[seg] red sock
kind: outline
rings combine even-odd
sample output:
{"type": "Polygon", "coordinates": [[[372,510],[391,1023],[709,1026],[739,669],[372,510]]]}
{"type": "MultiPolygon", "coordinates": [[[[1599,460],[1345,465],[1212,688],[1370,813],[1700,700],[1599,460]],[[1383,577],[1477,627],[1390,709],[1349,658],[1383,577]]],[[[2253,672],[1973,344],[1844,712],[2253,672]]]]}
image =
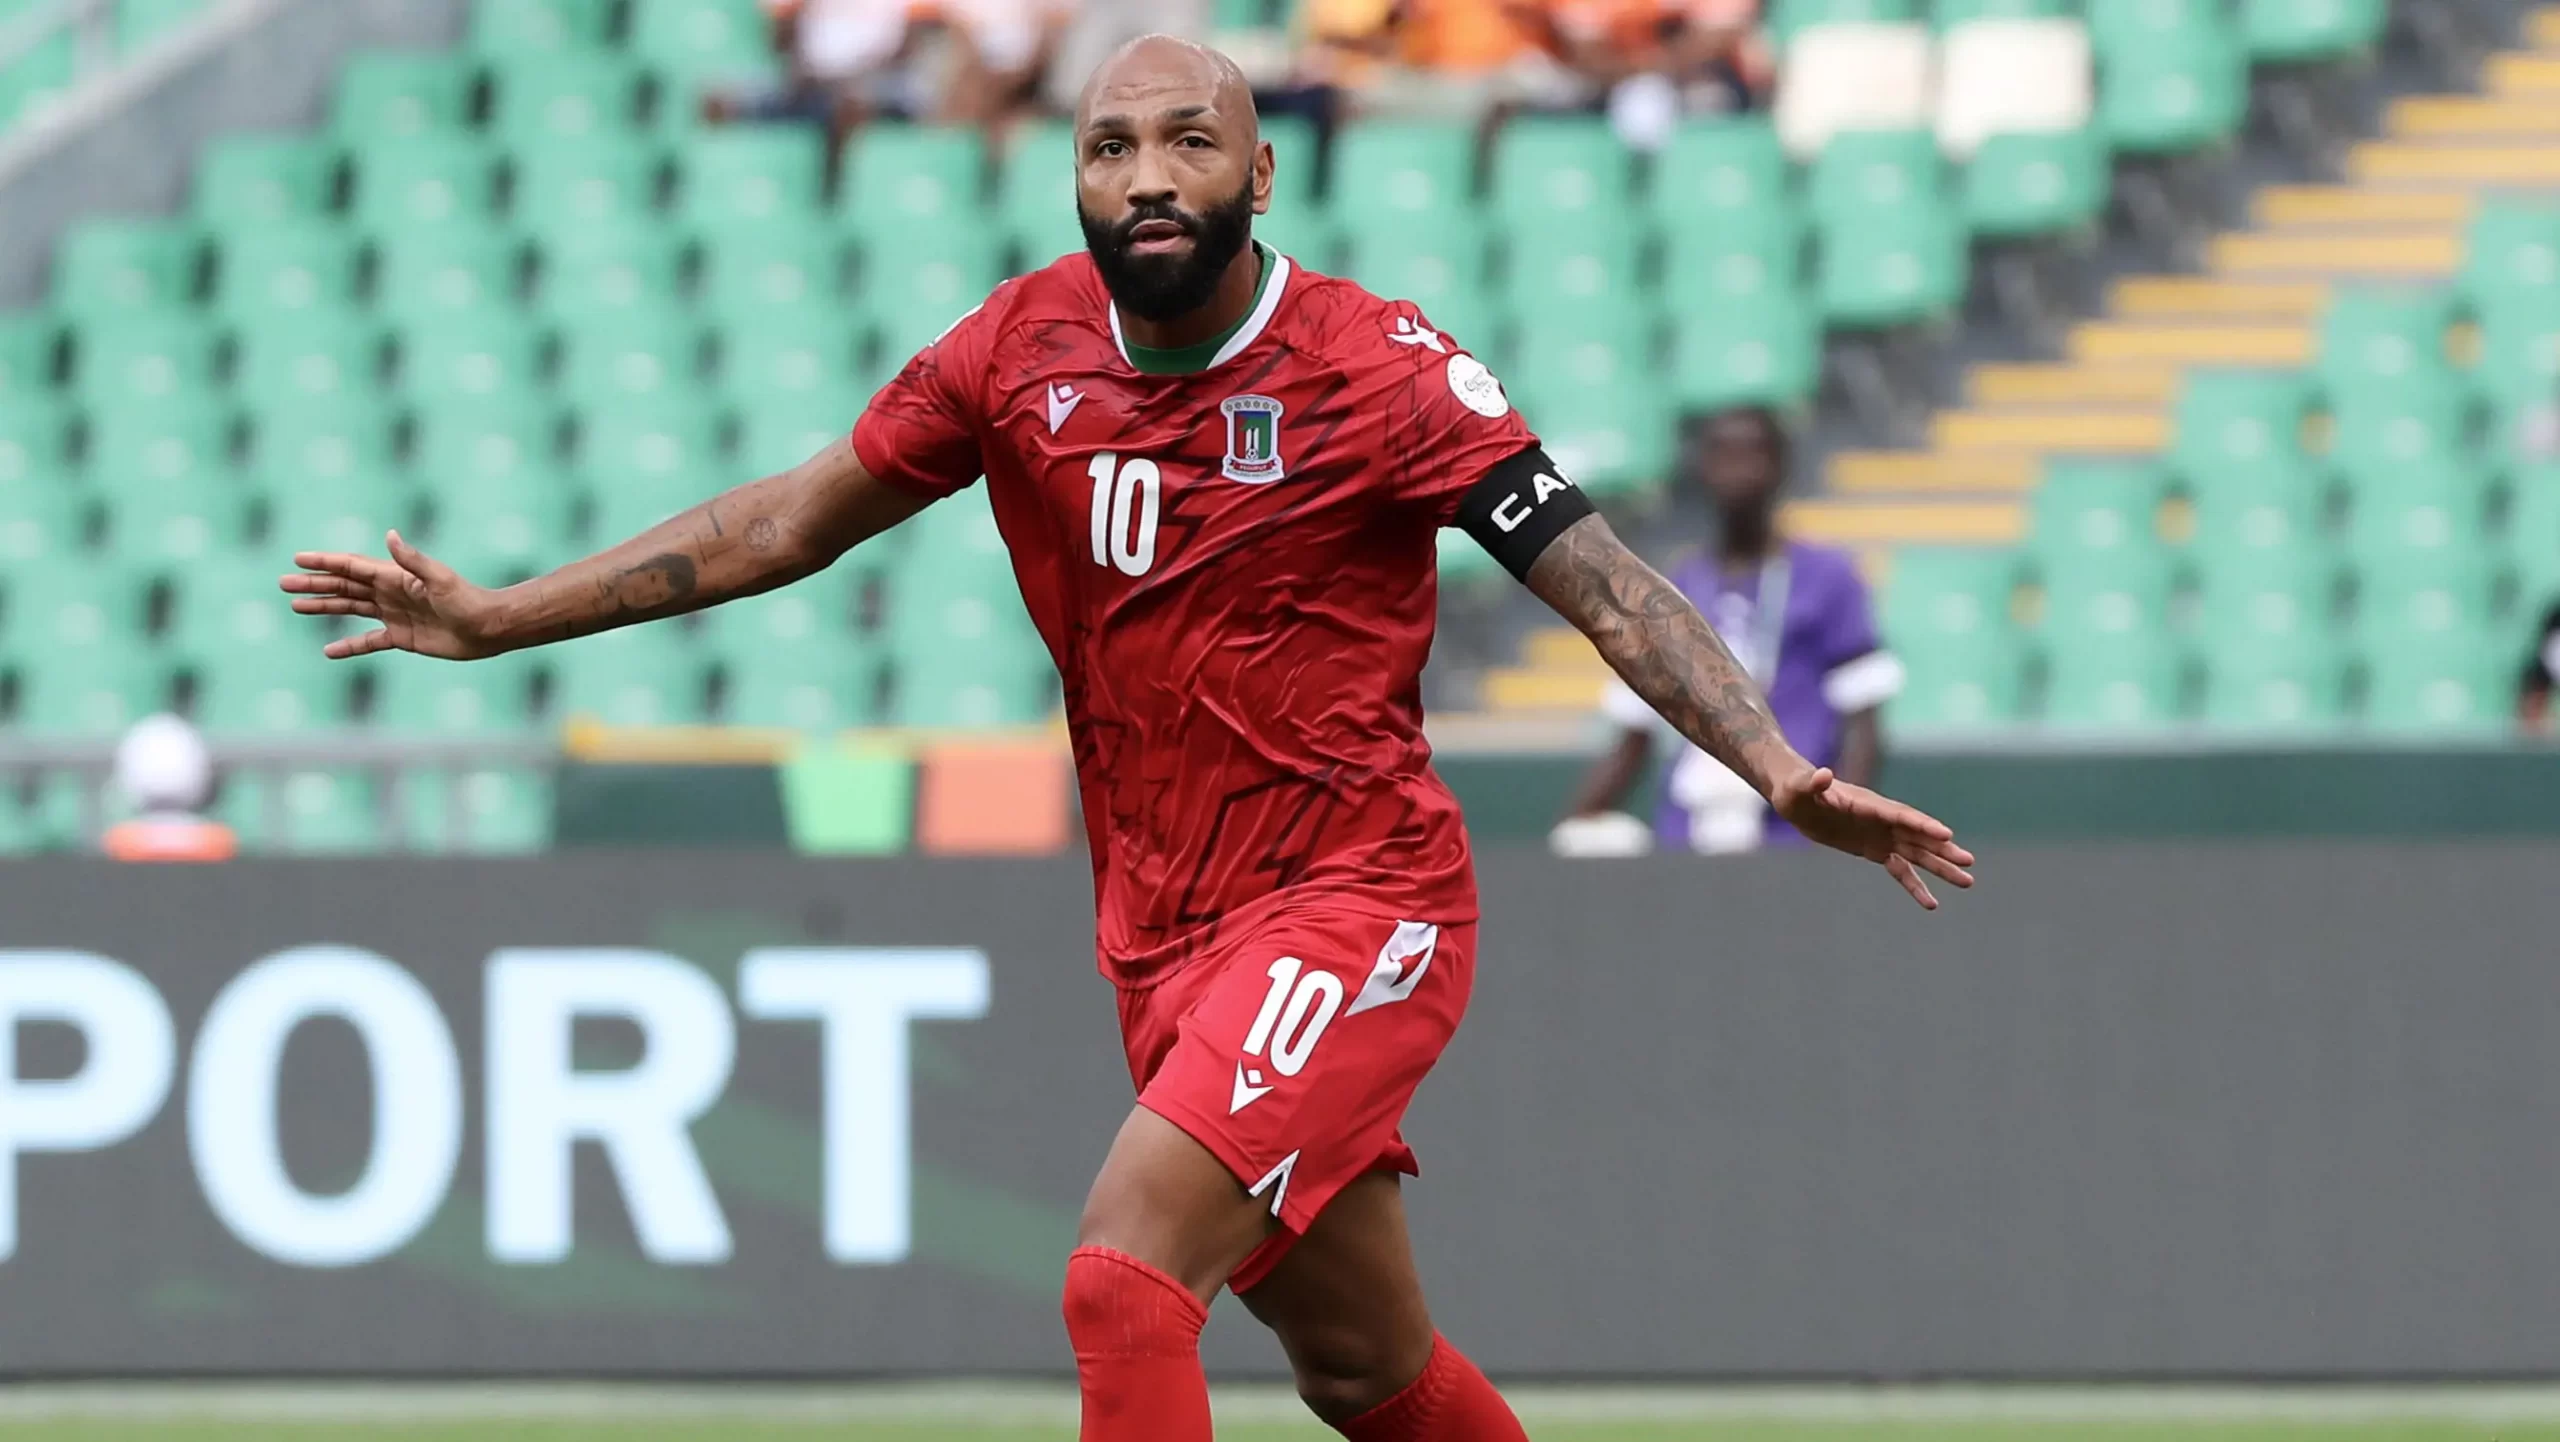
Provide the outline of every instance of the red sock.
{"type": "Polygon", "coordinates": [[[1435,1347],[1422,1375],[1398,1396],[1338,1429],[1352,1442],[1529,1442],[1519,1421],[1482,1373],[1444,1338],[1435,1338],[1435,1347]]]}
{"type": "Polygon", "coordinates": [[[1075,1250],[1068,1262],[1063,1311],[1077,1363],[1083,1404],[1081,1442],[1212,1442],[1212,1423],[1207,1386],[1197,1346],[1209,1312],[1199,1299],[1175,1279],[1136,1259],[1108,1249],[1088,1247],[1075,1250]]]}

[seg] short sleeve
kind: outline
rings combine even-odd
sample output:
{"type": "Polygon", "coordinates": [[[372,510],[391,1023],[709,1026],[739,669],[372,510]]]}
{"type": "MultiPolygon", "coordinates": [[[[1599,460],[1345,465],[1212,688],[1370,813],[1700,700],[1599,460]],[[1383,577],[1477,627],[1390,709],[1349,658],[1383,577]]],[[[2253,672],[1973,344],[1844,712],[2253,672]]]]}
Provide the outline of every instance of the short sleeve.
{"type": "Polygon", "coordinates": [[[1410,305],[1390,307],[1380,342],[1387,349],[1384,363],[1408,372],[1400,394],[1385,415],[1391,449],[1401,458],[1402,496],[1428,508],[1438,526],[1454,524],[1462,497],[1496,465],[1538,444],[1538,439],[1512,405],[1504,386],[1490,369],[1448,337],[1436,331],[1410,305]]]}
{"type": "Polygon", "coordinates": [[[1834,582],[1829,586],[1821,626],[1824,701],[1834,712],[1848,716],[1880,706],[1898,696],[1906,680],[1903,665],[1883,644],[1876,631],[1869,592],[1853,563],[1841,556],[1834,582]]]}
{"type": "Polygon", "coordinates": [[[965,489],[985,473],[979,421],[983,409],[979,397],[985,383],[996,337],[1000,334],[999,304],[1006,292],[1001,290],[988,303],[968,313],[918,354],[875,396],[853,429],[853,447],[864,468],[879,479],[906,490],[938,499],[965,489]]]}

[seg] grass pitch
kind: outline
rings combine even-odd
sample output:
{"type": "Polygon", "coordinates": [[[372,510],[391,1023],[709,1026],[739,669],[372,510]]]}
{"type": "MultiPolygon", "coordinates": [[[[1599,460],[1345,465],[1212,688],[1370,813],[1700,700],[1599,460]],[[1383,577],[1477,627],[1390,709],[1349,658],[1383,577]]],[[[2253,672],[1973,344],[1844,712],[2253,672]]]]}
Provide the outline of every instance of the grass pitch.
{"type": "MultiPolygon", "coordinates": [[[[806,1388],[188,1387],[99,1385],[70,1388],[0,1386],[0,1442],[819,1442],[1074,1442],[1073,1395],[1046,1387],[806,1388]]],[[[1705,1390],[1523,1389],[1514,1397],[1536,1442],[2560,1442],[2560,1389],[2127,1389],[1841,1388],[1705,1390]]],[[[1291,1398],[1265,1388],[1221,1393],[1219,1442],[1321,1442],[1336,1435],[1296,1415],[1291,1398]]]]}

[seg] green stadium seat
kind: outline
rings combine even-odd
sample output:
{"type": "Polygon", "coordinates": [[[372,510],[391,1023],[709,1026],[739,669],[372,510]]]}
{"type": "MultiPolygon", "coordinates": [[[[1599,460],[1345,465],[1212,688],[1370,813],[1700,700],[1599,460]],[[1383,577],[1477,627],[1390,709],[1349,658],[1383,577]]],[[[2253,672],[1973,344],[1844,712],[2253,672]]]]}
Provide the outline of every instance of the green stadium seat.
{"type": "Polygon", "coordinates": [[[769,24],[757,0],[649,0],[632,8],[628,45],[633,53],[677,80],[727,79],[772,73],[778,64],[770,46],[769,24]]]}
{"type": "Polygon", "coordinates": [[[37,311],[0,312],[0,396],[14,406],[22,396],[51,391],[59,378],[61,353],[61,327],[52,317],[37,311]]]}
{"type": "Polygon", "coordinates": [[[130,58],[148,46],[167,37],[203,16],[211,0],[116,0],[114,10],[116,47],[119,55],[130,58]]]}
{"type": "Polygon", "coordinates": [[[1772,295],[1791,297],[1803,294],[1805,275],[1803,248],[1798,235],[1768,231],[1737,236],[1718,229],[1701,227],[1677,231],[1666,237],[1661,302],[1675,315],[1695,314],[1730,302],[1756,300],[1772,295]]]}
{"type": "Polygon", "coordinates": [[[995,215],[1009,242],[1019,251],[1017,262],[1024,270],[1037,270],[1064,254],[1085,248],[1077,217],[1076,161],[1071,127],[1064,121],[1032,122],[1016,128],[1003,153],[997,180],[995,215]]]}
{"type": "Polygon", "coordinates": [[[256,415],[252,421],[249,471],[259,490],[271,493],[289,487],[337,487],[353,484],[361,477],[385,475],[391,461],[391,419],[376,406],[358,404],[282,405],[256,415]]]}
{"type": "Polygon", "coordinates": [[[768,656],[794,653],[804,648],[845,648],[857,644],[860,573],[850,564],[833,567],[783,589],[725,604],[700,614],[698,628],[701,641],[734,668],[768,656]]]}
{"type": "Polygon", "coordinates": [[[1530,117],[1504,127],[1494,145],[1491,162],[1490,205],[1502,222],[1525,233],[1574,226],[1619,224],[1628,213],[1631,194],[1630,152],[1599,118],[1530,117]]]}
{"type": "Polygon", "coordinates": [[[2153,553],[2159,549],[2159,512],[2167,492],[2167,479],[2155,464],[2137,460],[2055,460],[2046,463],[2043,481],[2033,495],[2029,550],[2048,579],[2086,567],[2102,567],[2133,552],[2153,553]]]}
{"type": "Polygon", "coordinates": [[[2409,637],[2367,647],[2365,654],[2364,722],[2371,729],[2389,733],[2438,735],[2491,734],[2512,725],[2520,663],[2518,655],[2484,630],[2468,629],[2427,637],[2423,644],[2409,644],[2409,637]]]}
{"type": "Polygon", "coordinates": [[[1436,538],[1436,558],[1437,580],[1445,593],[1483,592],[1508,575],[1499,564],[1470,534],[1455,528],[1440,530],[1436,538]]]}
{"type": "Polygon", "coordinates": [[[824,176],[825,146],[822,135],[806,127],[721,131],[694,139],[678,154],[681,178],[677,211],[687,224],[699,231],[750,238],[777,226],[817,216],[824,176]]]}
{"type": "Polygon", "coordinates": [[[1520,317],[1554,313],[1570,316],[1592,309],[1654,309],[1652,288],[1641,283],[1637,236],[1614,219],[1515,231],[1509,242],[1503,290],[1512,315],[1520,317]]]}
{"type": "Polygon", "coordinates": [[[2560,468],[2546,463],[2520,469],[2511,479],[2503,530],[2505,550],[2517,582],[2520,602],[2529,611],[2560,600],[2560,468]]]}
{"type": "Polygon", "coordinates": [[[2317,374],[2335,401],[2359,401],[2374,393],[2415,385],[2445,385],[2451,381],[2451,365],[2446,355],[2446,335],[2452,321],[2451,297],[2441,292],[2360,290],[2344,293],[2332,303],[2323,321],[2317,374]]]}
{"type": "Polygon", "coordinates": [[[246,135],[213,141],[197,165],[193,189],[195,217],[204,224],[229,228],[235,234],[257,225],[299,223],[326,215],[334,198],[339,155],[326,144],[306,136],[246,135]]]}
{"type": "Polygon", "coordinates": [[[2447,382],[2392,388],[2369,387],[2345,402],[2335,415],[2330,458],[2351,487],[2387,486],[2406,468],[2441,466],[2458,460],[2468,452],[2472,410],[2467,399],[2447,382]]]}
{"type": "MultiPolygon", "coordinates": [[[[2239,39],[2218,22],[2202,23],[2149,33],[2135,31],[2122,41],[2111,41],[2104,27],[2092,26],[2099,61],[2098,123],[2113,149],[2124,154],[2178,154],[2221,143],[2236,133],[2245,117],[2248,99],[2247,58],[2239,39]]],[[[2171,11],[2180,7],[2175,1],[2126,0],[2129,7],[2171,11]]],[[[2193,8],[2202,11],[2207,0],[2185,0],[2193,8]]]]}
{"type": "Polygon", "coordinates": [[[869,724],[876,719],[875,699],[880,688],[881,660],[876,651],[849,636],[831,636],[724,652],[724,670],[727,677],[724,715],[729,724],[823,733],[869,724]]]}
{"type": "Polygon", "coordinates": [[[136,408],[90,424],[87,445],[87,472],[91,485],[103,493],[161,492],[227,485],[234,479],[231,418],[210,400],[195,400],[156,407],[136,408]]]}
{"type": "Polygon", "coordinates": [[[236,339],[233,373],[234,390],[252,405],[356,403],[370,400],[376,393],[381,371],[382,342],[369,319],[354,312],[310,311],[288,321],[245,327],[236,339]]]}
{"type": "MultiPolygon", "coordinates": [[[[336,134],[355,148],[360,163],[371,164],[379,146],[387,142],[415,140],[461,129],[469,123],[473,86],[473,73],[461,60],[451,55],[375,52],[357,55],[341,73],[332,120],[336,134]]],[[[505,8],[482,5],[474,9],[505,8]]]]}
{"type": "MultiPolygon", "coordinates": [[[[0,566],[40,565],[76,554],[85,540],[93,498],[52,476],[40,479],[0,480],[0,566]]],[[[0,466],[5,466],[9,442],[0,438],[0,466]]]]}
{"type": "Polygon", "coordinates": [[[626,410],[636,406],[689,400],[701,370],[702,338],[689,319],[674,311],[650,309],[593,316],[583,326],[563,330],[559,383],[564,397],[576,404],[626,410]]]}
{"type": "Polygon", "coordinates": [[[215,304],[233,323],[252,328],[286,316],[348,304],[355,298],[359,256],[356,242],[336,226],[280,220],[236,229],[218,240],[215,304]]]}
{"type": "Polygon", "coordinates": [[[171,576],[166,628],[160,640],[180,652],[209,661],[237,655],[253,658],[289,652],[304,653],[325,661],[319,654],[331,634],[328,620],[297,615],[278,585],[279,573],[290,568],[289,554],[273,562],[257,557],[230,557],[171,576]]]}
{"type": "Polygon", "coordinates": [[[168,404],[205,391],[213,382],[215,351],[213,334],[193,318],[175,312],[90,321],[81,327],[73,348],[75,388],[82,397],[107,409],[168,404]]]}
{"type": "Polygon", "coordinates": [[[764,406],[746,413],[741,420],[738,445],[741,475],[769,475],[793,468],[848,436],[861,409],[859,400],[845,405],[822,401],[802,407],[764,406]]]}
{"type": "Polygon", "coordinates": [[[1995,134],[1987,138],[1963,171],[1962,208],[1964,223],[1975,236],[2001,239],[2027,237],[2074,229],[2096,221],[2104,210],[2112,182],[2104,144],[2093,129],[2072,132],[1995,134]]]}
{"type": "Polygon", "coordinates": [[[1826,228],[1821,238],[1817,264],[1817,301],[1825,322],[1837,330],[1872,330],[1922,322],[1944,315],[1962,303],[1968,273],[1964,240],[1952,214],[1915,212],[1898,216],[1843,222],[1826,228]]]}
{"type": "Polygon", "coordinates": [[[1768,25],[1782,44],[1803,30],[1817,25],[1844,24],[1907,23],[1921,18],[1924,9],[1921,0],[1775,0],[1769,7],[1768,25]]]}
{"type": "Polygon", "coordinates": [[[845,267],[843,252],[829,235],[819,230],[777,226],[742,231],[703,246],[700,302],[706,313],[728,320],[741,320],[811,307],[834,309],[841,299],[845,267]]]}
{"type": "Polygon", "coordinates": [[[2394,573],[2414,564],[2422,568],[2458,564],[2479,567],[2487,562],[2488,487],[2485,478],[2461,463],[2409,466],[2354,493],[2347,540],[2351,560],[2370,577],[2377,569],[2394,573]]]}
{"type": "Polygon", "coordinates": [[[412,439],[414,466],[423,483],[433,490],[480,485],[496,488],[532,485],[558,467],[560,451],[560,420],[550,409],[520,393],[508,393],[486,402],[422,408],[416,420],[412,439]]]}
{"type": "Polygon", "coordinates": [[[609,725],[631,727],[695,724],[705,719],[708,705],[704,659],[679,628],[663,625],[625,627],[546,649],[551,680],[550,711],[554,720],[593,719],[609,725]]]}
{"type": "Polygon", "coordinates": [[[1790,169],[1776,133],[1765,119],[1694,121],[1675,132],[1656,161],[1649,194],[1650,210],[1675,245],[1684,231],[1741,224],[1800,233],[1801,222],[1790,184],[1790,169]]]}
{"type": "Polygon", "coordinates": [[[2288,484],[2309,474],[2302,447],[2302,431],[2311,407],[2311,390],[2305,379],[2293,374],[2250,371],[2199,370],[2190,373],[2175,416],[2171,464],[2198,495],[2257,477],[2275,477],[2288,484]]]}
{"type": "Polygon", "coordinates": [[[2547,203],[2497,196],[2485,198],[2467,234],[2462,290],[2473,308],[2486,322],[2500,305],[2524,295],[2540,295],[2560,288],[2560,208],[2547,203]]]}
{"type": "Polygon", "coordinates": [[[1381,224],[1351,233],[1347,252],[1349,276],[1379,296],[1412,302],[1432,325],[1466,348],[1493,350],[1495,314],[1488,304],[1484,236],[1473,224],[1445,215],[1436,225],[1381,224]]]}
{"type": "Polygon", "coordinates": [[[390,477],[372,474],[330,487],[307,485],[281,487],[265,492],[266,533],[270,550],[282,557],[301,550],[378,553],[384,549],[386,532],[398,528],[405,536],[418,533],[419,502],[415,494],[390,477]]]}
{"type": "MultiPolygon", "coordinates": [[[[577,50],[609,44],[614,7],[612,0],[500,0],[472,5],[468,41],[471,50],[490,57],[519,57],[531,52],[577,50]]],[[[644,3],[639,9],[654,8],[644,3]]]]}
{"type": "Polygon", "coordinates": [[[75,37],[68,29],[60,29],[39,40],[0,70],[0,130],[31,121],[46,113],[70,91],[75,82],[78,66],[75,37]]]}
{"type": "Polygon", "coordinates": [[[855,385],[857,336],[839,315],[814,308],[795,312],[778,312],[725,326],[717,333],[723,389],[734,398],[755,398],[858,407],[861,398],[855,385]]]}
{"type": "Polygon", "coordinates": [[[1926,130],[1849,132],[1835,137],[1811,164],[1807,184],[1812,218],[1823,225],[1901,223],[1910,217],[1931,215],[1945,207],[1945,173],[1936,137],[1926,130]]]}
{"type": "MultiPolygon", "coordinates": [[[[962,129],[874,127],[863,130],[845,150],[841,182],[843,210],[855,235],[877,240],[905,232],[912,236],[936,231],[946,236],[974,226],[987,158],[977,132],[962,129]]],[[[1052,156],[1033,164],[1056,163],[1052,156]]],[[[1072,171],[1066,187],[1072,193],[1072,171]]]]}
{"type": "Polygon", "coordinates": [[[2194,535],[2187,549],[2187,561],[2209,587],[2214,576],[2285,576],[2323,554],[2316,498],[2307,490],[2253,484],[2243,483],[2206,489],[2194,500],[2194,535]]]}
{"type": "Polygon", "coordinates": [[[2218,729],[2239,732],[2297,733],[2334,724],[2343,717],[2345,702],[2345,669],[2338,644],[2326,635],[2308,634],[2282,639],[2255,633],[2233,633],[2217,628],[2207,632],[2203,657],[2202,720],[2218,729]]]}
{"type": "Polygon", "coordinates": [[[159,663],[136,646],[109,645],[55,651],[38,659],[22,654],[16,669],[17,695],[13,728],[29,735],[111,740],[143,716],[167,709],[171,699],[168,674],[159,663]]]}
{"type": "Polygon", "coordinates": [[[454,737],[503,735],[523,732],[532,722],[533,653],[517,652],[464,664],[393,652],[364,658],[353,665],[370,683],[369,723],[376,732],[454,737]]]}
{"type": "Polygon", "coordinates": [[[349,217],[371,233],[410,236],[422,231],[442,227],[487,228],[493,217],[496,167],[493,154],[477,139],[459,135],[434,135],[366,142],[350,153],[351,193],[349,217]]]}
{"type": "Polygon", "coordinates": [[[635,535],[715,495],[736,480],[718,454],[715,422],[709,414],[689,409],[683,402],[669,396],[642,408],[605,415],[591,413],[582,421],[578,468],[591,502],[591,538],[598,549],[635,535]]]}
{"type": "Polygon", "coordinates": [[[59,243],[54,265],[53,299],[59,306],[86,314],[116,311],[150,311],[188,304],[194,299],[202,250],[200,234],[190,227],[174,223],[112,220],[83,222],[59,243]]]}
{"type": "Polygon", "coordinates": [[[38,488],[59,485],[69,468],[67,455],[68,419],[59,402],[48,396],[13,400],[0,407],[0,496],[21,487],[38,488]]]}
{"type": "Polygon", "coordinates": [[[1670,467],[1673,426],[1646,347],[1631,342],[1623,331],[1605,320],[1581,325],[1566,316],[1524,327],[1511,386],[1515,405],[1539,432],[1548,452],[1586,489],[1599,496],[1649,489],[1659,484],[1670,467]]]}
{"type": "Polygon", "coordinates": [[[1008,598],[958,598],[941,607],[936,627],[927,633],[900,632],[895,639],[890,714],[893,724],[940,729],[971,729],[1035,724],[1053,711],[1056,686],[1048,655],[1016,601],[1008,598]]]}
{"type": "Polygon", "coordinates": [[[540,771],[524,768],[481,767],[455,772],[420,768],[402,773],[401,784],[405,809],[400,839],[409,849],[420,852],[494,856],[530,855],[548,850],[554,833],[555,807],[551,779],[540,771]]]}
{"type": "Polygon", "coordinates": [[[2178,721],[2181,713],[2181,664],[2176,648],[2158,624],[2145,621],[2122,630],[2081,630],[2069,642],[2049,647],[2043,721],[2049,727],[2066,730],[2117,731],[2152,729],[2178,721]]]}
{"type": "Polygon", "coordinates": [[[211,735],[285,736],[345,726],[351,715],[352,672],[319,653],[316,642],[310,647],[269,647],[248,652],[204,652],[186,658],[182,666],[194,677],[192,716],[197,725],[211,735]]]}
{"type": "Polygon", "coordinates": [[[226,554],[236,555],[247,540],[250,498],[230,487],[202,486],[105,490],[100,497],[106,537],[121,561],[177,567],[198,564],[226,554]]]}
{"type": "Polygon", "coordinates": [[[2500,412],[2510,416],[2547,405],[2560,390],[2560,288],[2548,290],[2514,292],[2483,310],[2479,322],[2479,353],[2474,379],[2479,389],[2500,412]]]}
{"type": "Polygon", "coordinates": [[[628,63],[608,53],[560,53],[553,50],[493,61],[488,70],[488,130],[503,141],[528,148],[628,132],[636,124],[641,79],[628,63]]]}
{"type": "Polygon", "coordinates": [[[273,813],[278,827],[268,839],[268,848],[293,855],[318,856],[359,855],[381,851],[387,834],[378,785],[370,775],[347,769],[303,769],[275,778],[259,778],[274,789],[273,813]]]}
{"type": "Polygon", "coordinates": [[[10,567],[0,584],[0,653],[22,662],[50,662],[69,653],[143,650],[149,580],[139,565],[113,553],[103,556],[61,555],[10,567]]]}
{"type": "Polygon", "coordinates": [[[2082,0],[2083,15],[2090,29],[2094,47],[2102,54],[2142,49],[2169,39],[2201,32],[2231,34],[2231,7],[2227,0],[2082,0]]]}
{"type": "Polygon", "coordinates": [[[1793,296],[1773,293],[1683,317],[1674,337],[1672,384],[1674,401],[1682,410],[1714,410],[1739,405],[1789,405],[1813,394],[1819,377],[1820,345],[1817,321],[1809,309],[1793,296]]]}
{"type": "Polygon", "coordinates": [[[550,141],[518,151],[513,166],[513,211],[520,223],[555,235],[588,226],[626,225],[639,222],[656,211],[664,163],[661,153],[618,135],[601,134],[583,139],[550,141]]]}
{"type": "Polygon", "coordinates": [[[476,475],[444,480],[431,495],[430,552],[468,578],[486,585],[506,585],[544,572],[584,552],[575,535],[577,490],[556,467],[510,476],[476,475]]]}
{"type": "Polygon", "coordinates": [[[984,302],[1002,273],[993,235],[978,231],[965,236],[916,234],[899,239],[876,238],[862,249],[859,293],[884,366],[895,368],[932,343],[970,311],[984,302]]]}
{"type": "Polygon", "coordinates": [[[413,235],[393,233],[377,239],[374,281],[375,305],[385,315],[403,323],[421,321],[444,312],[512,309],[521,293],[525,257],[522,245],[506,235],[446,230],[413,235]]]}
{"type": "Polygon", "coordinates": [[[2234,645],[2311,645],[2331,635],[2337,610],[2338,572],[2326,546],[2305,543],[2282,549],[2225,548],[2192,554],[2205,640],[2230,639],[2234,645]]]}
{"type": "Polygon", "coordinates": [[[514,398],[532,393],[538,384],[538,340],[523,319],[507,311],[487,314],[465,313],[416,321],[397,341],[398,375],[409,397],[422,405],[514,398]]]}
{"type": "Polygon", "coordinates": [[[1911,671],[1905,690],[1887,712],[1896,729],[1953,730],[2014,720],[2021,702],[2021,665],[2009,614],[2017,582],[2017,560],[2011,553],[1934,547],[1905,547],[1896,551],[1882,606],[1882,634],[1911,671]]]}
{"type": "Polygon", "coordinates": [[[2365,53],[2379,43],[2388,19],[2388,0],[2243,0],[2240,11],[2244,40],[2250,57],[2260,64],[2328,61],[2365,53]]]}
{"type": "Polygon", "coordinates": [[[1374,235],[1417,225],[1441,225],[1472,213],[1474,137],[1466,127],[1451,123],[1377,120],[1348,125],[1336,137],[1327,205],[1347,230],[1374,235]]]}
{"type": "Polygon", "coordinates": [[[673,308],[684,266],[681,241],[665,231],[644,227],[582,227],[563,231],[547,239],[541,250],[540,297],[545,312],[563,320],[563,331],[573,333],[585,324],[621,324],[634,313],[663,316],[673,308]]]}

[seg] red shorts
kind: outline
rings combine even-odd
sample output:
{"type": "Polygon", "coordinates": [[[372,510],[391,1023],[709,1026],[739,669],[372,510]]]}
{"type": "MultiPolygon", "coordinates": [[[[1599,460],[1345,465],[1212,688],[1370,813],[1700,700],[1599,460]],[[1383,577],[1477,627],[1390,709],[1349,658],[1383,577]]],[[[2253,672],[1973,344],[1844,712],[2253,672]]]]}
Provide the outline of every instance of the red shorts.
{"type": "Polygon", "coordinates": [[[1281,1227],[1229,1280],[1238,1293],[1260,1281],[1344,1185],[1375,1169],[1418,1175],[1418,1161],[1398,1130],[1412,1097],[1456,1031],[1471,993],[1475,924],[1443,926],[1364,917],[1280,916],[1237,933],[1149,988],[1119,993],[1122,1032],[1140,1105],[1172,1122],[1212,1152],[1277,1218],[1281,1227]]]}

